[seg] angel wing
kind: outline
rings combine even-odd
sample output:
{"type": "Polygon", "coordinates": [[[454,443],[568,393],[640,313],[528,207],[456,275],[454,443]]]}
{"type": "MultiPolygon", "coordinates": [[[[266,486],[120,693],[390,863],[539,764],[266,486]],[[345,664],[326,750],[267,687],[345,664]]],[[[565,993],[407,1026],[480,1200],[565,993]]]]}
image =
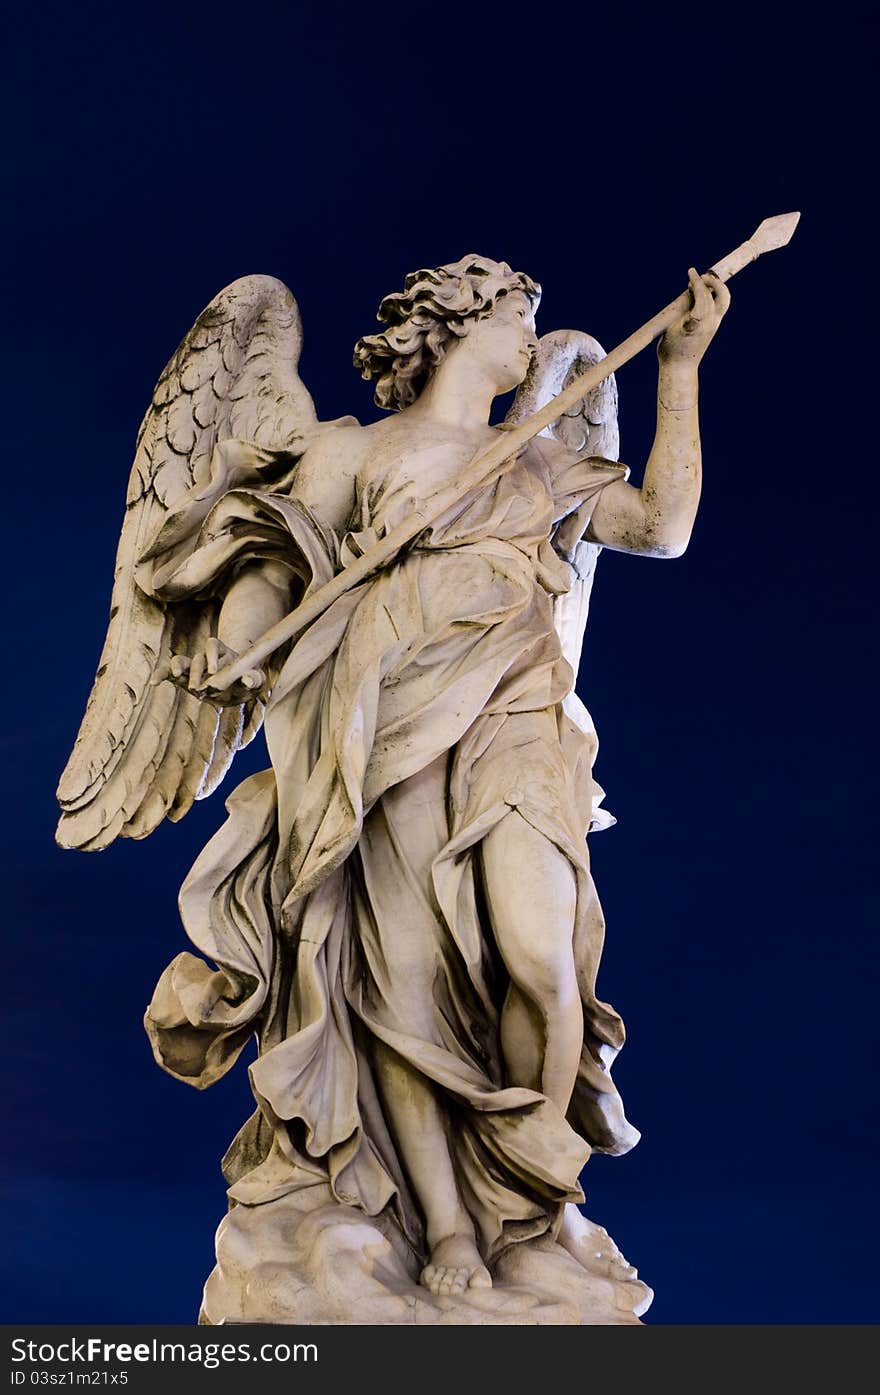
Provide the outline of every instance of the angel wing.
{"type": "Polygon", "coordinates": [[[108,633],[82,725],[56,793],[63,811],[55,838],[64,847],[97,851],[118,837],[145,838],[166,816],[176,821],[220,783],[236,751],[254,736],[262,723],[262,703],[218,709],[166,681],[152,687],[151,676],[171,652],[196,652],[215,631],[220,601],[163,605],[138,585],[135,571],[170,512],[190,490],[206,484],[214,446],[230,438],[295,452],[319,425],[311,398],[297,374],[302,338],[299,310],[291,291],[275,277],[245,276],[219,293],[198,318],[162,373],[139,432],[116,561],[108,633]]]}
{"type": "MultiPolygon", "coordinates": [[[[526,378],[520,387],[506,420],[514,424],[535,413],[577,377],[604,358],[606,352],[592,336],[578,331],[557,331],[542,337],[526,378]]],[[[580,453],[617,461],[619,457],[618,396],[615,378],[611,374],[592,390],[582,401],[540,433],[561,442],[580,453]]],[[[580,540],[566,556],[571,575],[569,592],[556,598],[554,605],[554,622],[561,641],[563,653],[577,676],[580,661],[596,564],[601,546],[580,540]]],[[[579,725],[592,721],[577,701],[579,725]]]]}

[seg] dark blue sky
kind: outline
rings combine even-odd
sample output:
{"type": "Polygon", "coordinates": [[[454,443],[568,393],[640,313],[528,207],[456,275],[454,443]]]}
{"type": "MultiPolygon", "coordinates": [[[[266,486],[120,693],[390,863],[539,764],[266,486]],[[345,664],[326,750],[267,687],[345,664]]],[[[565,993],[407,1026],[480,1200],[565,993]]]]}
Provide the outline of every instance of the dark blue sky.
{"type": "MultiPolygon", "coordinates": [[[[875,442],[873,153],[877,25],[838,5],[814,21],[760,7],[697,20],[617,7],[475,5],[427,13],[320,4],[61,5],[52,0],[7,22],[4,304],[8,350],[4,376],[7,650],[4,756],[7,1135],[1,1185],[14,1258],[3,1307],[6,1321],[193,1321],[225,1200],[218,1159],[250,1106],[244,1070],[200,1096],[156,1069],[139,1022],[158,974],[185,942],[174,908],[179,881],[224,814],[220,795],[142,844],[121,843],[97,857],[61,853],[53,844],[55,782],[75,734],[105,631],[112,567],[135,432],[160,368],[204,304],[234,277],[259,270],[284,278],[301,304],[307,338],[301,369],[322,417],[373,415],[369,390],[350,365],[352,345],[407,270],[477,252],[507,260],[544,283],[539,329],[586,328],[610,347],[683,288],[688,263],[705,267],[776,212],[804,211],[794,242],[736,278],[732,309],[702,369],[705,495],[690,551],[673,564],[605,554],[597,580],[580,686],[602,737],[598,773],[620,825],[593,840],[593,859],[610,929],[600,988],[625,1015],[630,1038],[615,1073],[644,1142],[624,1160],[596,1159],[584,1176],[591,1216],[607,1225],[656,1291],[654,1322],[869,1322],[879,1309],[870,1257],[876,1244],[876,769],[873,728],[875,442]]],[[[620,373],[622,453],[637,479],[653,433],[655,360],[650,352],[620,373]]],[[[240,758],[242,775],[263,762],[253,749],[240,758]]]]}

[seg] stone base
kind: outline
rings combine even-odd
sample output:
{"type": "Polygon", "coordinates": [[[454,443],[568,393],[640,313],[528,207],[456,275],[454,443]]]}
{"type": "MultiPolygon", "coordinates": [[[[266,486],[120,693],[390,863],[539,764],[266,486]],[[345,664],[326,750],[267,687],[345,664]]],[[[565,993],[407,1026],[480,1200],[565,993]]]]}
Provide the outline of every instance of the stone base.
{"type": "Polygon", "coordinates": [[[420,1265],[391,1223],[328,1200],[325,1187],[290,1194],[258,1206],[235,1205],[221,1223],[216,1236],[217,1265],[206,1282],[199,1320],[201,1324],[268,1323],[320,1325],[450,1324],[455,1325],[638,1325],[653,1296],[602,1229],[592,1226],[578,1260],[547,1236],[510,1246],[493,1264],[493,1289],[469,1290],[462,1296],[436,1297],[418,1283],[420,1265]]]}

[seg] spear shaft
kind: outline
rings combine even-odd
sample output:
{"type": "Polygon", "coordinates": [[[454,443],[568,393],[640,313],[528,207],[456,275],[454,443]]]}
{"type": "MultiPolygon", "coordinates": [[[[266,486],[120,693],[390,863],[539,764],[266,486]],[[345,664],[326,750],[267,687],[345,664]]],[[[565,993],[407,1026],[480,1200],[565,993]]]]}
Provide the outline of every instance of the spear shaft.
{"type": "MultiPolygon", "coordinates": [[[[249,670],[256,668],[275,650],[307,629],[338,599],[390,562],[403,548],[473,490],[495,483],[513,464],[526,444],[671,326],[692,307],[690,292],[685,291],[525,421],[499,434],[498,440],[476,455],[465,473],[450,487],[438,492],[351,564],[318,589],[286,617],[269,629],[242,655],[202,681],[200,690],[227,688],[249,670]]],[[[801,215],[794,212],[764,220],[753,236],[710,268],[725,283],[762,253],[788,244],[801,215]]]]}

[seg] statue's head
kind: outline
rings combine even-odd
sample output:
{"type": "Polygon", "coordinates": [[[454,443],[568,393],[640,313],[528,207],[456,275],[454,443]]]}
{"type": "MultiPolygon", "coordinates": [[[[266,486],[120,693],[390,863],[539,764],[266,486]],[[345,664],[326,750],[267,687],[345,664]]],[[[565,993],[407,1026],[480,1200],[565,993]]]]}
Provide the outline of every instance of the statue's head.
{"type": "MultiPolygon", "coordinates": [[[[450,348],[470,335],[476,325],[498,313],[498,322],[531,319],[540,301],[541,287],[524,273],[514,273],[507,264],[471,254],[457,262],[430,269],[423,269],[406,276],[404,291],[386,296],[379,306],[378,319],[389,327],[381,333],[361,338],[355,346],[354,361],[365,379],[376,379],[375,403],[385,409],[400,410],[414,402],[450,348]]],[[[527,359],[517,368],[515,381],[499,382],[499,391],[514,386],[526,375],[527,359]]],[[[489,333],[481,332],[487,354],[492,352],[489,333]]]]}

